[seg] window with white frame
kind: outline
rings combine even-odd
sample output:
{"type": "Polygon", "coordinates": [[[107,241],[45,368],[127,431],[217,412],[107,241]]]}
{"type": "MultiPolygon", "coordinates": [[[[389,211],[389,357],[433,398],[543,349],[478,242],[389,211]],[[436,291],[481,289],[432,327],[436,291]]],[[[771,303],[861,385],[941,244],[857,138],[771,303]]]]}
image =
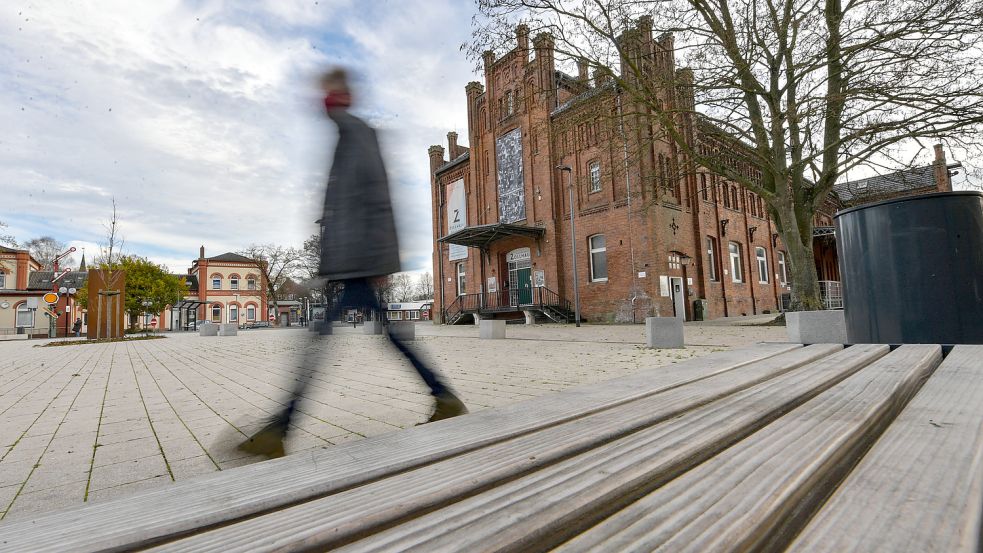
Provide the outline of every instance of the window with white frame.
{"type": "Polygon", "coordinates": [[[239,288],[239,279],[237,278],[231,278],[230,281],[230,289],[233,290],[238,290],[239,288]]]}
{"type": "Polygon", "coordinates": [[[0,289],[2,289],[6,288],[6,275],[4,272],[0,271],[0,289]]]}
{"type": "Polygon", "coordinates": [[[247,311],[246,315],[248,321],[252,321],[255,320],[256,308],[253,306],[247,306],[246,311],[247,311]]]}
{"type": "Polygon", "coordinates": [[[600,163],[597,161],[593,161],[588,165],[589,171],[590,184],[589,193],[601,192],[601,178],[600,163]]]}
{"type": "Polygon", "coordinates": [[[756,247],[755,251],[758,268],[759,278],[759,283],[768,283],[769,281],[766,252],[763,247],[756,247]]]}
{"type": "Polygon", "coordinates": [[[729,252],[731,272],[732,282],[743,282],[743,273],[741,259],[741,245],[735,242],[729,242],[729,252]]]}
{"type": "Polygon", "coordinates": [[[457,293],[460,297],[465,294],[465,287],[466,283],[465,272],[465,264],[462,262],[457,263],[457,293]]]}
{"type": "Polygon", "coordinates": [[[593,282],[604,281],[608,281],[608,276],[606,256],[606,244],[604,235],[600,234],[589,237],[590,265],[590,280],[593,282]]]}
{"type": "Polygon", "coordinates": [[[22,304],[17,308],[15,320],[16,318],[15,327],[33,328],[34,324],[34,320],[35,310],[29,309],[26,304],[22,304]]]}
{"type": "Polygon", "coordinates": [[[232,305],[229,309],[229,322],[237,322],[238,320],[238,306],[232,305]]]}
{"type": "Polygon", "coordinates": [[[778,266],[779,270],[778,274],[780,283],[784,286],[786,286],[788,281],[787,275],[786,260],[785,252],[779,250],[778,255],[778,266]]]}
{"type": "Polygon", "coordinates": [[[416,310],[409,312],[409,318],[415,320],[419,320],[420,318],[420,311],[416,310]]]}
{"type": "Polygon", "coordinates": [[[388,311],[387,314],[389,320],[402,320],[402,311],[388,311]]]}
{"type": "Polygon", "coordinates": [[[214,278],[213,276],[212,281],[212,289],[215,290],[220,290],[221,288],[221,278],[214,278]]]}
{"type": "Polygon", "coordinates": [[[250,290],[256,290],[256,280],[251,278],[247,280],[247,289],[250,290]]]}
{"type": "Polygon", "coordinates": [[[706,236],[707,262],[707,270],[710,281],[716,281],[719,279],[717,271],[717,242],[714,237],[706,236]]]}
{"type": "Polygon", "coordinates": [[[212,322],[221,322],[221,316],[222,308],[218,305],[214,305],[212,308],[212,322]]]}

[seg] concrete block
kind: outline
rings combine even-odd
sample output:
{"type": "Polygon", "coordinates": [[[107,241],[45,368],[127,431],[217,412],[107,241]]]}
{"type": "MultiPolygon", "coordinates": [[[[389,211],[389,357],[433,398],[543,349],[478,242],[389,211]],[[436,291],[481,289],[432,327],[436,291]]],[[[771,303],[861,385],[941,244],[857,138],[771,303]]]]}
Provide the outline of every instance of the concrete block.
{"type": "Polygon", "coordinates": [[[805,344],[824,343],[847,343],[847,339],[844,310],[823,310],[820,311],[786,312],[786,329],[789,342],[805,344]]]}
{"type": "Polygon", "coordinates": [[[7,335],[0,335],[0,341],[11,340],[25,340],[30,337],[26,334],[9,334],[7,335]]]}
{"type": "Polygon", "coordinates": [[[647,347],[652,348],[684,348],[683,319],[678,317],[646,317],[646,339],[647,347]]]}
{"type": "Polygon", "coordinates": [[[412,322],[390,322],[388,329],[389,329],[389,334],[400,341],[408,341],[415,340],[415,331],[416,325],[412,322]]]}
{"type": "Polygon", "coordinates": [[[219,326],[215,324],[211,323],[204,323],[199,326],[199,336],[217,336],[218,334],[219,326]]]}
{"type": "Polygon", "coordinates": [[[367,335],[379,335],[383,334],[383,328],[382,321],[374,320],[376,321],[365,321],[363,327],[363,333],[367,335]]]}
{"type": "Polygon", "coordinates": [[[506,336],[506,321],[502,320],[491,320],[487,319],[480,321],[479,330],[479,337],[482,339],[504,339],[506,336]]]}
{"type": "Polygon", "coordinates": [[[234,323],[223,323],[219,325],[219,327],[217,335],[222,336],[233,336],[237,335],[238,325],[234,323]]]}
{"type": "Polygon", "coordinates": [[[525,318],[525,324],[530,325],[535,324],[536,320],[535,313],[530,310],[522,310],[525,318]]]}

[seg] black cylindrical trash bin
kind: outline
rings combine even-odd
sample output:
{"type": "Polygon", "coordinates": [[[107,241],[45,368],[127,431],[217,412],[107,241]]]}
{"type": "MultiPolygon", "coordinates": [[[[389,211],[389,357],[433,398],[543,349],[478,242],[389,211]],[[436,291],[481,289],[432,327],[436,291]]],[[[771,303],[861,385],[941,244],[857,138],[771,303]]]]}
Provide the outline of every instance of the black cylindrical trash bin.
{"type": "Polygon", "coordinates": [[[983,192],[946,192],[880,202],[840,211],[835,218],[837,247],[842,281],[847,337],[849,343],[890,343],[983,344],[983,192]]]}

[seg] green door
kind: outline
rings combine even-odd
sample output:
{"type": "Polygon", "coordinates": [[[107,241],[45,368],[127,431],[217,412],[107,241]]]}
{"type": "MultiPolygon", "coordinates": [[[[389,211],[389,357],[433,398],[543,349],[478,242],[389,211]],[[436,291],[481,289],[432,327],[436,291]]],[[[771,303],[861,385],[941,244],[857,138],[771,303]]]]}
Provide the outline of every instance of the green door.
{"type": "Polygon", "coordinates": [[[531,268],[516,269],[517,285],[518,283],[517,292],[519,305],[527,305],[532,303],[531,268]]]}

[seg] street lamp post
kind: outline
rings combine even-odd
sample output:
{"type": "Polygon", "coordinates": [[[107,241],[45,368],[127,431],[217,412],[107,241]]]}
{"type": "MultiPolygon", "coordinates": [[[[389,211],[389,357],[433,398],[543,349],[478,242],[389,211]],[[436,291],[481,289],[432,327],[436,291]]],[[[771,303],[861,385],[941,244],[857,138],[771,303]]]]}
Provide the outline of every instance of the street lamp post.
{"type": "Polygon", "coordinates": [[[575,312],[575,322],[577,327],[580,327],[580,310],[579,287],[579,282],[577,266],[577,239],[575,226],[574,207],[574,191],[572,181],[572,168],[567,165],[561,165],[556,167],[562,172],[567,172],[570,210],[571,243],[572,261],[574,290],[575,312]]]}
{"type": "Polygon", "coordinates": [[[148,309],[153,303],[149,300],[145,299],[140,303],[144,308],[144,327],[145,335],[147,335],[147,329],[149,322],[149,316],[148,309]]]}

